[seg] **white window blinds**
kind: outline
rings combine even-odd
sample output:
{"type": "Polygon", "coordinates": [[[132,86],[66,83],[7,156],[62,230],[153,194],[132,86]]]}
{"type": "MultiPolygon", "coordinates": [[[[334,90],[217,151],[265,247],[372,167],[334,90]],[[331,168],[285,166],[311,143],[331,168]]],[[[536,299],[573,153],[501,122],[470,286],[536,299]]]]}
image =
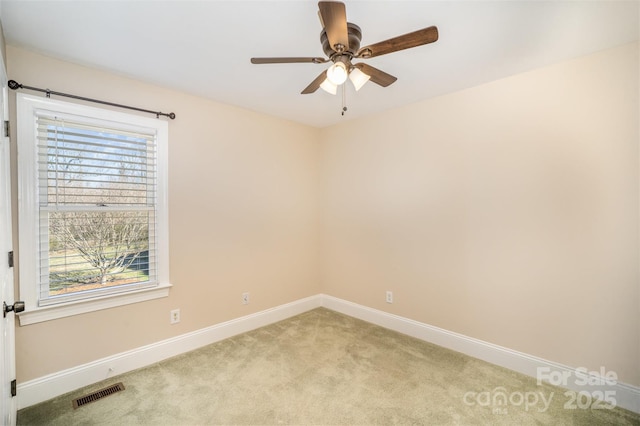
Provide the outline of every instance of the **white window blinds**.
{"type": "Polygon", "coordinates": [[[155,134],[137,129],[121,128],[110,123],[87,123],[69,118],[41,115],[36,118],[37,132],[39,228],[39,305],[45,305],[149,286],[157,284],[156,263],[156,197],[157,171],[155,134]]]}

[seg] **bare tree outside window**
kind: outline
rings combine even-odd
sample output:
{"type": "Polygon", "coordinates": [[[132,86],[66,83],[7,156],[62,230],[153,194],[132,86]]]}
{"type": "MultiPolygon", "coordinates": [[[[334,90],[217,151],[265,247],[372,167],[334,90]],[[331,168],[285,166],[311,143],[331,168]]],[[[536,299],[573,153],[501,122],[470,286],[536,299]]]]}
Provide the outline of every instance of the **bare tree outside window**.
{"type": "Polygon", "coordinates": [[[144,212],[71,212],[59,213],[51,213],[50,224],[50,258],[54,260],[50,266],[50,285],[52,291],[82,285],[86,288],[91,284],[114,285],[140,281],[148,272],[148,214],[144,212]],[[137,266],[130,270],[132,265],[137,266]]]}

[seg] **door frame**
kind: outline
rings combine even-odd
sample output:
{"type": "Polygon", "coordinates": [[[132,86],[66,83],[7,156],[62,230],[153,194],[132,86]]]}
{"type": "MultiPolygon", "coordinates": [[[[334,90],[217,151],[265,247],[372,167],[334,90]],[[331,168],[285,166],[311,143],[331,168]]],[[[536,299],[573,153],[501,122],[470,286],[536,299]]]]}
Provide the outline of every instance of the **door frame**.
{"type": "MultiPolygon", "coordinates": [[[[15,292],[13,267],[9,265],[8,253],[13,250],[12,230],[11,165],[10,155],[11,151],[9,137],[5,135],[4,122],[9,120],[8,107],[8,91],[6,70],[4,59],[0,54],[0,109],[2,125],[0,132],[0,299],[10,305],[14,305],[15,292]]],[[[0,420],[4,425],[15,425],[17,414],[17,400],[12,394],[12,381],[16,379],[15,360],[15,313],[9,313],[0,320],[0,351],[1,355],[0,364],[0,405],[2,416],[0,420]]]]}

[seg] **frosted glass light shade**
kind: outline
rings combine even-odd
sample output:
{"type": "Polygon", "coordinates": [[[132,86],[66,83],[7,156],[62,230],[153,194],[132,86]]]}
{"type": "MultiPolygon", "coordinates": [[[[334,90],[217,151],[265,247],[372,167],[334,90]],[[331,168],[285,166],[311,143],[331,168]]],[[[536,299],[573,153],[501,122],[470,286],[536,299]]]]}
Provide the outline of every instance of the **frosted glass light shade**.
{"type": "Polygon", "coordinates": [[[370,78],[370,76],[364,73],[359,69],[355,68],[350,72],[349,76],[349,80],[350,79],[354,86],[356,91],[360,90],[360,89],[370,78]]]}
{"type": "Polygon", "coordinates": [[[344,63],[338,62],[329,67],[327,71],[327,79],[332,83],[337,86],[343,84],[346,80],[348,76],[348,72],[344,63]]]}
{"type": "Polygon", "coordinates": [[[337,86],[334,84],[327,78],[321,83],[320,88],[321,88],[328,93],[333,94],[331,95],[336,95],[337,91],[337,86]]]}

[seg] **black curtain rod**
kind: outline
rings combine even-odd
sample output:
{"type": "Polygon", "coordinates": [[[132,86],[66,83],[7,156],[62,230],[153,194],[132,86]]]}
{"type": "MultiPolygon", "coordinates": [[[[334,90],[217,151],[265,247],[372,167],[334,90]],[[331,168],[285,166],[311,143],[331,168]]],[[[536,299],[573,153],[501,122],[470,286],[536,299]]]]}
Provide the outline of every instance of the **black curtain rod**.
{"type": "Polygon", "coordinates": [[[13,80],[9,80],[8,85],[12,90],[23,89],[33,90],[45,93],[48,99],[51,94],[86,101],[123,108],[148,113],[155,114],[158,119],[161,116],[165,116],[171,119],[175,119],[176,116],[173,112],[169,113],[158,112],[139,108],[125,105],[108,102],[74,95],[52,91],[48,89],[42,89],[23,85],[13,80]]]}

